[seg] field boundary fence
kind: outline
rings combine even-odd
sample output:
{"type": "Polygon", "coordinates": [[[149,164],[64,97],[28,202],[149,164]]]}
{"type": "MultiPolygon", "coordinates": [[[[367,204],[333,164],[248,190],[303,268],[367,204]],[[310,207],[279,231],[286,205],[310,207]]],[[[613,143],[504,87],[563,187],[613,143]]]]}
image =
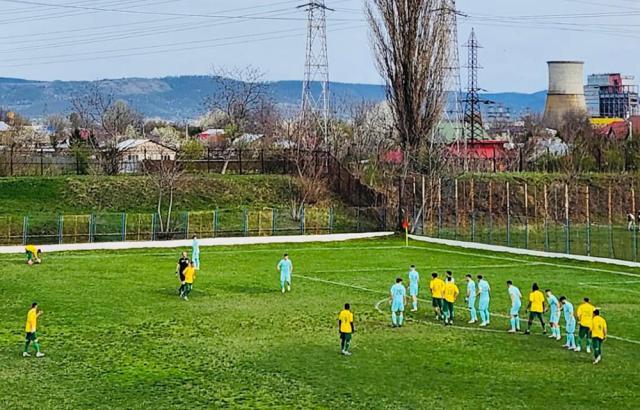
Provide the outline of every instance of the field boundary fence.
{"type": "Polygon", "coordinates": [[[339,233],[381,232],[389,230],[388,214],[386,208],[350,208],[316,207],[309,206],[296,213],[286,208],[266,208],[218,209],[206,211],[177,212],[172,215],[167,226],[166,216],[161,217],[155,213],[96,213],[80,215],[61,215],[37,214],[25,216],[0,216],[0,245],[51,244],[62,244],[108,242],[152,241],[188,239],[195,235],[201,238],[236,237],[255,237],[305,235],[321,235],[339,233]]]}
{"type": "Polygon", "coordinates": [[[408,178],[398,214],[410,219],[412,233],[435,238],[454,240],[572,255],[580,255],[632,261],[640,261],[640,197],[632,179],[621,181],[614,180],[595,183],[591,181],[565,180],[530,182],[516,179],[500,180],[477,178],[431,178],[427,175],[408,178]]]}

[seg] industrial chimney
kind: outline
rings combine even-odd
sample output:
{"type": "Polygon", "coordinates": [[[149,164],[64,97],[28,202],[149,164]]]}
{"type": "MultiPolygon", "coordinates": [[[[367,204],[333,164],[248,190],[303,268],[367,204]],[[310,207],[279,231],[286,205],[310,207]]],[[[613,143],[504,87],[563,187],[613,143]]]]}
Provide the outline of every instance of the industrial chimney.
{"type": "Polygon", "coordinates": [[[578,61],[548,61],[549,79],[549,83],[544,116],[544,121],[546,125],[552,128],[557,128],[565,115],[569,112],[587,112],[584,91],[584,62],[578,61]]]}

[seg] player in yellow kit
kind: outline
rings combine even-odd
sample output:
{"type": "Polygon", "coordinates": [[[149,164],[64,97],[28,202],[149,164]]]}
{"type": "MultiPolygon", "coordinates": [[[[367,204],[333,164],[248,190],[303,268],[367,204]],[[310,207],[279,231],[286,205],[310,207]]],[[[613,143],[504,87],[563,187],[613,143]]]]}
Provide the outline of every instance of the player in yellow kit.
{"type": "Polygon", "coordinates": [[[546,334],[546,326],[543,318],[544,306],[546,302],[545,296],[539,289],[538,283],[533,283],[531,292],[529,296],[529,300],[527,308],[529,312],[528,324],[526,329],[525,334],[530,334],[531,326],[534,318],[538,318],[542,326],[543,334],[546,334]]]}
{"type": "Polygon", "coordinates": [[[598,308],[593,311],[592,325],[591,329],[593,349],[595,358],[593,363],[597,364],[601,361],[602,357],[602,347],[603,343],[606,338],[607,334],[607,324],[605,319],[600,316],[600,312],[598,308]]]}
{"type": "Polygon", "coordinates": [[[196,275],[196,269],[195,265],[193,261],[191,261],[188,267],[183,271],[184,277],[184,286],[182,291],[180,297],[186,301],[188,301],[188,294],[192,291],[194,282],[196,275]]]}
{"type": "Polygon", "coordinates": [[[25,327],[26,336],[25,345],[23,353],[23,357],[29,357],[30,355],[28,352],[30,344],[32,343],[36,351],[36,357],[42,357],[45,355],[40,351],[40,347],[36,332],[37,328],[37,322],[38,318],[42,315],[42,311],[38,311],[38,304],[35,302],[33,302],[29,311],[28,311],[26,324],[25,327]]]}
{"type": "Polygon", "coordinates": [[[591,353],[591,331],[593,315],[595,308],[590,302],[590,298],[584,298],[582,304],[577,308],[576,315],[579,326],[577,345],[575,351],[580,352],[582,347],[582,340],[586,339],[586,352],[591,353]]]}
{"type": "Polygon", "coordinates": [[[436,314],[436,319],[444,319],[443,313],[443,309],[444,293],[445,283],[442,279],[438,278],[438,274],[434,272],[432,275],[432,279],[429,285],[432,296],[432,305],[436,314]]]}
{"type": "Polygon", "coordinates": [[[41,256],[42,252],[41,249],[36,248],[36,246],[32,245],[28,245],[26,246],[25,247],[25,251],[27,259],[27,264],[31,265],[36,264],[40,264],[41,262],[41,256]]]}
{"type": "Polygon", "coordinates": [[[444,296],[444,325],[453,325],[454,304],[459,294],[459,290],[452,277],[447,276],[443,294],[444,296]]]}
{"type": "Polygon", "coordinates": [[[343,310],[339,313],[338,320],[338,324],[341,343],[341,354],[349,356],[351,355],[350,349],[352,334],[355,330],[354,320],[354,316],[350,309],[350,304],[346,303],[343,310]]]}

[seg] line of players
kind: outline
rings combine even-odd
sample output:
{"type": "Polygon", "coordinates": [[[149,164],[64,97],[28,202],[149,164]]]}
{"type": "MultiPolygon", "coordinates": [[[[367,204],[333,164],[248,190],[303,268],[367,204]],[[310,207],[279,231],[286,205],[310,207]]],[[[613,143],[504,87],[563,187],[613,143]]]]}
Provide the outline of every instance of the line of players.
{"type": "MultiPolygon", "coordinates": [[[[565,320],[566,342],[563,347],[577,352],[581,351],[583,339],[585,341],[587,354],[594,350],[594,365],[602,361],[602,345],[607,335],[607,322],[600,314],[600,310],[590,303],[589,298],[585,298],[575,313],[573,305],[564,295],[558,298],[547,288],[543,294],[537,283],[533,283],[525,311],[529,314],[525,334],[530,334],[532,324],[537,318],[542,326],[543,334],[547,334],[547,328],[543,314],[548,311],[551,331],[550,338],[561,340],[560,319],[562,312],[565,320]],[[579,325],[577,345],[575,338],[576,323],[579,325]]],[[[445,280],[440,279],[438,273],[433,272],[429,287],[432,298],[432,304],[437,320],[442,320],[445,325],[453,325],[454,305],[460,293],[451,271],[447,271],[445,280]]],[[[480,328],[490,325],[490,312],[491,286],[482,275],[477,275],[478,282],[473,281],[472,275],[468,274],[464,277],[467,283],[465,300],[470,314],[469,324],[478,323],[477,315],[479,312],[481,321],[480,328]],[[479,303],[476,312],[476,299],[479,303]]],[[[403,325],[407,293],[402,278],[398,278],[390,290],[391,315],[392,327],[399,327],[403,325]]],[[[506,284],[511,303],[509,314],[511,326],[508,333],[520,332],[520,313],[523,295],[510,279],[506,284]]],[[[418,311],[418,300],[420,276],[413,264],[409,272],[409,294],[412,299],[412,312],[418,311]]]]}

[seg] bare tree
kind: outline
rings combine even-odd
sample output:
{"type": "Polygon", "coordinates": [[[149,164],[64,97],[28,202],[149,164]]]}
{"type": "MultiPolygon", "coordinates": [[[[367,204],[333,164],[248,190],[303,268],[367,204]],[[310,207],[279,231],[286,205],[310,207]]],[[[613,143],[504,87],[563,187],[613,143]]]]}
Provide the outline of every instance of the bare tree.
{"type": "Polygon", "coordinates": [[[419,155],[427,155],[427,164],[432,170],[441,168],[431,163],[440,159],[432,154],[433,135],[441,118],[447,101],[446,83],[450,60],[453,31],[450,26],[451,9],[447,0],[368,0],[366,10],[371,32],[372,43],[378,68],[387,86],[387,97],[392,111],[399,144],[404,152],[403,177],[408,172],[410,167],[416,167],[419,155]]]}
{"type": "Polygon", "coordinates": [[[221,113],[220,119],[222,123],[217,125],[225,130],[225,141],[222,146],[225,162],[221,174],[225,174],[231,157],[234,151],[234,142],[245,133],[259,133],[263,131],[264,120],[274,109],[268,86],[264,79],[264,74],[258,69],[250,66],[242,68],[236,67],[232,68],[214,67],[212,71],[213,93],[206,101],[208,111],[212,114],[221,113]]]}
{"type": "Polygon", "coordinates": [[[57,145],[65,140],[69,136],[67,132],[70,125],[70,121],[66,117],[59,115],[54,114],[47,117],[46,123],[50,133],[50,141],[53,148],[56,149],[57,145]]]}
{"type": "Polygon", "coordinates": [[[93,149],[96,153],[104,172],[111,175],[119,172],[120,153],[117,145],[126,134],[128,129],[142,129],[143,125],[142,115],[122,101],[115,99],[113,92],[99,85],[93,84],[88,86],[84,93],[76,96],[70,101],[77,117],[76,122],[90,128],[95,136],[93,149]]]}
{"type": "Polygon", "coordinates": [[[143,161],[143,171],[148,177],[149,183],[152,184],[156,192],[157,201],[156,206],[156,210],[158,217],[160,232],[167,235],[171,232],[171,227],[174,196],[176,191],[182,182],[184,177],[184,171],[180,162],[177,156],[175,160],[171,160],[143,161]],[[165,208],[163,203],[167,199],[166,213],[164,213],[165,208]]]}

